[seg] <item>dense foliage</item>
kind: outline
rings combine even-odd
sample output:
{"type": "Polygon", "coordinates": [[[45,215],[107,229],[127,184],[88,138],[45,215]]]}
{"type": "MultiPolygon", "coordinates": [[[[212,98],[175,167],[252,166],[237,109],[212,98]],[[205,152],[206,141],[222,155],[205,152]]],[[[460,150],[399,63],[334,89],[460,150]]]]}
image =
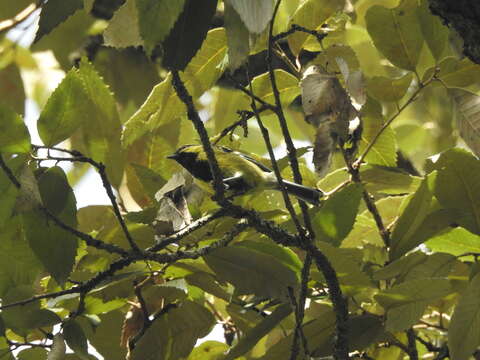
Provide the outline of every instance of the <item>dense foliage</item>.
{"type": "Polygon", "coordinates": [[[0,8],[0,359],[9,359],[190,359],[306,359],[310,358],[417,359],[470,359],[480,344],[480,196],[480,66],[463,56],[461,38],[430,13],[428,0],[47,0],[2,0],[0,8]],[[322,189],[326,194],[320,206],[311,206],[273,190],[229,199],[223,194],[215,157],[208,157],[217,184],[215,196],[202,192],[168,155],[183,144],[202,144],[210,156],[212,146],[219,144],[251,154],[284,178],[322,189]],[[98,204],[79,183],[93,171],[101,180],[110,205],[77,206],[77,202],[98,204]],[[316,93],[317,77],[302,80],[302,73],[311,63],[322,69],[337,89],[316,93]],[[317,174],[312,163],[312,144],[326,150],[333,160],[317,174]],[[362,133],[331,135],[335,126],[347,128],[351,113],[361,120],[362,133]],[[215,328],[225,334],[214,341],[198,342],[215,328]],[[308,124],[305,115],[333,123],[308,124]]]}

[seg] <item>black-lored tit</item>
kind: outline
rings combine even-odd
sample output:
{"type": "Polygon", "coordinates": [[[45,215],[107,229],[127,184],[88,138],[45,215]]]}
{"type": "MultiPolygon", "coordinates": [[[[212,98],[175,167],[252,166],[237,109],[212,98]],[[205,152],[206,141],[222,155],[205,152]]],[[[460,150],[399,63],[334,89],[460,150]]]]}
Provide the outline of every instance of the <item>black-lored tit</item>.
{"type": "MultiPolygon", "coordinates": [[[[248,155],[223,146],[214,146],[213,148],[217,159],[225,187],[225,189],[235,195],[267,190],[280,190],[279,184],[273,171],[259,161],[248,155]]],[[[184,145],[168,158],[176,161],[188,171],[197,181],[200,187],[211,193],[213,190],[211,185],[213,178],[207,158],[202,145],[184,145]]],[[[289,181],[283,180],[283,185],[288,193],[304,201],[314,205],[318,205],[323,194],[320,190],[295,183],[289,181]]]]}

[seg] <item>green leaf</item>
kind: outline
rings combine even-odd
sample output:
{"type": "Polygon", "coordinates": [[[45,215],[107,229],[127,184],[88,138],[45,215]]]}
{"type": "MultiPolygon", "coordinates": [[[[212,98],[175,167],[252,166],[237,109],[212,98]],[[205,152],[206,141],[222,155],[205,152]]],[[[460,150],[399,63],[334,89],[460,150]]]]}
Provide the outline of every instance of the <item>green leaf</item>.
{"type": "Polygon", "coordinates": [[[480,253],[480,236],[476,235],[461,227],[450,229],[450,230],[432,238],[427,242],[425,244],[428,248],[435,252],[448,253],[457,256],[467,253],[480,253]]]}
{"type": "Polygon", "coordinates": [[[228,53],[229,67],[231,70],[235,70],[245,62],[250,50],[250,46],[249,33],[241,19],[240,16],[231,4],[231,1],[225,1],[224,19],[228,45],[228,53]]]}
{"type": "Polygon", "coordinates": [[[63,330],[63,334],[66,342],[69,347],[82,359],[89,359],[88,350],[88,344],[87,339],[80,324],[76,320],[72,319],[64,323],[63,330]]]}
{"type": "Polygon", "coordinates": [[[218,298],[222,299],[229,302],[231,298],[231,294],[218,284],[215,279],[213,275],[209,273],[201,271],[198,271],[191,274],[185,276],[185,280],[191,285],[193,285],[213,295],[218,298]]]}
{"type": "Polygon", "coordinates": [[[368,92],[371,96],[379,101],[387,101],[391,102],[398,101],[404,96],[408,89],[411,83],[413,78],[413,74],[408,73],[403,76],[399,78],[394,79],[382,76],[376,76],[368,80],[367,89],[368,92]]]}
{"type": "Polygon", "coordinates": [[[117,48],[125,48],[131,46],[139,46],[144,45],[140,34],[136,0],[127,0],[114,14],[103,34],[106,47],[107,46],[111,46],[117,48]]]}
{"type": "MultiPolygon", "coordinates": [[[[24,236],[22,236],[22,228],[20,223],[20,219],[18,216],[8,220],[0,229],[0,296],[3,297],[8,290],[17,286],[31,284],[37,279],[39,272],[43,271],[42,266],[31,249],[24,236]],[[12,259],[15,259],[14,263],[12,265],[12,259]]],[[[6,304],[5,300],[2,301],[6,304]]]]}
{"type": "Polygon", "coordinates": [[[264,31],[272,18],[274,7],[273,0],[255,1],[257,0],[227,0],[226,3],[233,7],[245,25],[249,32],[259,34],[264,31]]]}
{"type": "MultiPolygon", "coordinates": [[[[179,127],[179,117],[186,112],[186,108],[177,96],[171,84],[171,77],[169,74],[165,80],[155,86],[145,102],[137,112],[126,122],[123,137],[123,142],[125,147],[129,146],[142,136],[150,131],[154,131],[165,125],[174,124],[179,127]]],[[[226,37],[224,29],[219,28],[210,31],[201,49],[187,67],[182,77],[185,85],[193,97],[197,98],[212,86],[221,75],[221,70],[219,66],[222,62],[226,53],[226,37]]]]}
{"type": "MultiPolygon", "coordinates": [[[[349,349],[360,351],[368,347],[370,344],[383,338],[384,334],[384,329],[380,318],[372,315],[366,314],[367,315],[353,316],[350,317],[347,324],[348,329],[349,349]]],[[[330,357],[333,353],[333,347],[332,342],[324,344],[315,350],[312,355],[316,357],[330,357]]]]}
{"type": "Polygon", "coordinates": [[[131,354],[131,360],[148,359],[176,359],[183,358],[189,355],[198,339],[208,334],[214,324],[214,317],[206,308],[191,301],[185,301],[177,308],[172,309],[158,319],[149,327],[145,333],[137,343],[135,348],[131,354]]]}
{"type": "Polygon", "coordinates": [[[392,260],[398,258],[403,254],[419,245],[449,227],[462,222],[462,216],[457,211],[453,211],[450,209],[439,209],[428,214],[412,235],[408,238],[404,238],[401,243],[394,244],[391,249],[390,255],[392,260]]]}
{"type": "Polygon", "coordinates": [[[98,74],[93,66],[86,59],[82,59],[78,73],[88,98],[88,105],[81,110],[83,118],[81,127],[82,131],[84,144],[87,150],[86,155],[105,165],[107,174],[111,183],[115,187],[119,187],[123,173],[123,156],[121,148],[120,138],[122,129],[115,100],[110,90],[103,80],[98,74]]]}
{"type": "Polygon", "coordinates": [[[32,51],[53,51],[55,57],[65,71],[67,71],[72,68],[71,54],[77,51],[77,50],[85,45],[85,40],[87,36],[94,19],[85,12],[85,10],[78,10],[64,22],[59,25],[56,30],[47,35],[42,37],[39,41],[32,45],[32,51]]]}
{"type": "Polygon", "coordinates": [[[125,305],[126,301],[122,299],[116,299],[109,301],[105,302],[101,299],[96,297],[90,296],[85,297],[85,312],[88,314],[92,314],[96,315],[110,312],[119,308],[125,305]]]}
{"type": "Polygon", "coordinates": [[[18,360],[46,360],[47,358],[47,354],[48,354],[46,350],[42,348],[29,348],[31,349],[26,349],[19,352],[18,355],[18,360]]]}
{"type": "Polygon", "coordinates": [[[417,191],[411,196],[406,207],[405,207],[394,228],[391,237],[391,258],[394,259],[402,255],[411,248],[412,237],[423,222],[423,221],[429,212],[432,200],[432,194],[428,186],[428,181],[426,178],[421,184],[417,191]]]}
{"type": "MultiPolygon", "coordinates": [[[[365,160],[370,164],[392,167],[396,167],[396,152],[397,146],[395,134],[392,128],[388,126],[378,138],[366,157],[365,160]]],[[[382,115],[381,108],[379,104],[370,98],[369,99],[362,109],[362,115],[363,127],[362,138],[359,147],[359,152],[361,154],[378,133],[382,127],[385,121],[382,115]]]]}
{"type": "Polygon", "coordinates": [[[448,331],[448,345],[452,359],[459,360],[468,360],[480,343],[480,274],[477,274],[470,283],[465,292],[460,299],[453,313],[448,331]]]}
{"type": "Polygon", "coordinates": [[[43,4],[39,22],[38,24],[38,28],[34,42],[36,42],[41,39],[44,35],[48,34],[60,24],[62,23],[78,10],[83,8],[83,0],[71,0],[67,1],[61,0],[50,0],[45,4],[43,4]]]}
{"type": "Polygon", "coordinates": [[[122,327],[125,319],[125,315],[121,310],[116,310],[100,316],[100,323],[96,328],[96,330],[92,338],[88,339],[98,352],[106,358],[114,360],[121,360],[125,359],[127,350],[125,347],[119,346],[121,338],[122,327]]]}
{"type": "MultiPolygon", "coordinates": [[[[43,212],[39,210],[33,210],[22,215],[24,229],[25,235],[33,251],[45,268],[61,286],[66,281],[73,268],[78,245],[76,237],[70,232],[65,230],[54,224],[52,220],[47,220],[43,212]]],[[[45,171],[38,179],[39,187],[43,203],[51,214],[57,217],[65,224],[74,228],[76,227],[76,203],[74,194],[68,183],[65,175],[63,171],[60,167],[52,167],[45,171]]]]}
{"type": "MultiPolygon", "coordinates": [[[[22,78],[18,66],[11,64],[2,69],[1,62],[0,65],[0,105],[11,107],[16,113],[23,115],[25,107],[25,100],[26,96],[22,78]]],[[[3,44],[1,45],[4,49],[10,46],[15,47],[15,51],[20,51],[12,44],[3,44]]],[[[1,3],[3,7],[5,4],[1,3]]]]}
{"type": "MultiPolygon", "coordinates": [[[[277,85],[282,104],[289,104],[300,94],[300,90],[298,82],[298,79],[289,73],[283,70],[275,70],[277,85]]],[[[268,73],[265,73],[256,77],[252,81],[252,86],[254,94],[270,104],[274,104],[275,102],[274,94],[272,89],[270,77],[268,73]]]]}
{"type": "MultiPolygon", "coordinates": [[[[357,249],[339,248],[333,246],[327,243],[321,242],[317,242],[318,247],[331,263],[336,272],[340,284],[343,292],[347,295],[352,295],[372,286],[370,279],[365,272],[362,271],[362,255],[361,251],[357,249]]],[[[316,271],[312,271],[312,278],[321,283],[325,282],[323,274],[316,271]]]]}
{"type": "MultiPolygon", "coordinates": [[[[207,341],[193,349],[191,353],[188,358],[188,360],[220,360],[228,350],[230,348],[227,344],[216,341],[207,341]]],[[[242,358],[239,360],[243,360],[242,358]]]]}
{"type": "Polygon", "coordinates": [[[426,278],[422,279],[416,279],[404,282],[389,289],[382,291],[375,295],[375,298],[381,306],[388,310],[394,308],[404,305],[411,304],[421,301],[433,301],[447,295],[453,291],[449,280],[442,278],[426,278]]]}
{"type": "Polygon", "coordinates": [[[9,108],[0,104],[0,152],[19,153],[26,153],[30,151],[30,136],[22,117],[9,108]]]}
{"type": "Polygon", "coordinates": [[[318,212],[316,212],[312,219],[312,225],[318,239],[333,244],[331,245],[339,246],[342,240],[346,237],[353,227],[358,210],[362,193],[362,186],[359,184],[352,184],[335,193],[326,200],[318,212]]]}
{"type": "MultiPolygon", "coordinates": [[[[182,11],[184,8],[185,0],[170,1],[168,0],[135,0],[138,13],[138,22],[141,36],[144,42],[147,53],[150,55],[155,47],[163,41],[173,27],[182,11]]],[[[193,25],[192,23],[187,26],[193,25]]]]}
{"type": "Polygon", "coordinates": [[[426,261],[427,255],[420,251],[416,251],[405,256],[399,258],[391,262],[373,274],[373,279],[378,281],[379,280],[386,280],[390,279],[395,278],[397,279],[396,283],[402,282],[405,275],[414,267],[426,261]]]}
{"type": "Polygon", "coordinates": [[[53,338],[52,347],[48,355],[48,360],[64,360],[66,352],[66,346],[63,334],[59,333],[56,333],[53,338]]]}
{"type": "Polygon", "coordinates": [[[243,241],[227,247],[217,249],[210,254],[204,257],[205,262],[216,274],[220,280],[227,281],[234,285],[238,294],[254,294],[258,296],[264,296],[273,297],[286,296],[287,287],[298,288],[301,265],[300,261],[296,255],[290,250],[272,243],[261,243],[250,241],[243,241]]]}
{"type": "Polygon", "coordinates": [[[124,107],[132,107],[128,111],[124,110],[120,112],[122,121],[127,120],[126,115],[130,116],[133,111],[142,104],[154,86],[158,83],[160,78],[154,63],[148,59],[144,53],[136,49],[130,48],[124,50],[120,50],[109,48],[102,48],[95,56],[94,64],[101,76],[111,89],[115,95],[115,99],[124,107]],[[121,78],[117,75],[122,72],[121,78]],[[133,108],[132,103],[135,105],[133,108]]]}
{"type": "Polygon", "coordinates": [[[375,295],[375,299],[387,310],[387,316],[386,329],[390,331],[402,331],[413,325],[423,314],[428,304],[449,294],[453,291],[451,286],[449,280],[441,278],[425,278],[406,281],[387,290],[385,290],[375,295]]]}
{"type": "MultiPolygon", "coordinates": [[[[467,58],[460,60],[454,57],[447,57],[441,61],[438,65],[440,69],[436,77],[442,81],[442,84],[450,88],[466,88],[471,85],[478,83],[480,80],[480,65],[473,63],[467,58]]],[[[436,69],[432,68],[425,73],[424,78],[429,78],[436,69]]]]}
{"type": "Polygon", "coordinates": [[[421,0],[420,3],[417,14],[419,20],[422,33],[428,47],[436,60],[440,60],[445,48],[445,46],[448,42],[449,31],[447,27],[443,25],[439,17],[432,14],[428,8],[429,4],[428,0],[421,0]]]}
{"type": "Polygon", "coordinates": [[[419,186],[422,179],[419,177],[408,174],[398,170],[397,168],[392,168],[373,165],[366,165],[361,167],[361,180],[365,183],[367,191],[388,194],[401,194],[410,193],[416,190],[419,186]]]}
{"type": "Polygon", "coordinates": [[[278,307],[269,315],[260,322],[252,329],[241,337],[237,343],[230,350],[225,357],[225,360],[231,360],[236,359],[249,351],[266,335],[273,329],[286,317],[292,312],[292,306],[289,304],[283,304],[278,307]]]}
{"type": "Polygon", "coordinates": [[[359,61],[352,47],[341,44],[335,44],[330,46],[323,51],[318,55],[315,58],[310,64],[314,64],[319,65],[326,70],[327,68],[330,73],[340,73],[341,71],[339,67],[337,62],[337,58],[343,60],[347,65],[350,72],[357,70],[360,66],[359,61]]]}
{"type": "MultiPolygon", "coordinates": [[[[326,21],[330,17],[335,14],[335,12],[344,8],[345,4],[345,0],[306,0],[299,6],[289,21],[289,27],[294,24],[298,24],[312,30],[321,31],[321,27],[326,21]]],[[[293,53],[297,55],[307,42],[310,35],[303,32],[296,32],[288,37],[288,43],[293,53]]]]}
{"type": "Polygon", "coordinates": [[[85,119],[84,111],[90,105],[77,69],[72,68],[52,94],[46,104],[40,115],[37,125],[40,136],[43,142],[47,146],[52,146],[70,137],[85,119]]]}
{"type": "Polygon", "coordinates": [[[0,8],[0,21],[12,18],[20,12],[29,5],[31,4],[31,0],[18,0],[20,1],[10,2],[11,1],[4,2],[0,8]]]}
{"type": "Polygon", "coordinates": [[[442,154],[437,163],[440,168],[434,182],[434,193],[440,204],[447,208],[457,209],[468,214],[472,217],[472,222],[470,226],[461,223],[469,230],[480,235],[480,200],[477,195],[480,193],[480,161],[465,150],[457,149],[450,149],[442,154]]]}
{"type": "Polygon", "coordinates": [[[365,16],[367,30],[378,50],[393,64],[403,69],[414,71],[418,62],[424,39],[422,35],[420,25],[417,16],[417,7],[416,0],[403,0],[399,6],[393,9],[386,8],[380,5],[375,5],[369,8],[365,16]]]}
{"type": "MultiPolygon", "coordinates": [[[[52,326],[60,322],[62,320],[53,312],[46,309],[40,309],[40,304],[37,302],[33,302],[22,306],[14,306],[3,310],[2,315],[6,327],[13,330],[20,335],[26,335],[28,330],[35,329],[35,328],[52,326]]],[[[9,304],[28,299],[34,295],[31,284],[12,288],[8,292],[2,299],[3,303],[9,304]]]]}
{"type": "MultiPolygon", "coordinates": [[[[315,315],[315,319],[307,322],[302,326],[304,334],[308,344],[311,353],[318,349],[323,349],[328,348],[326,355],[324,351],[320,354],[315,353],[315,356],[323,356],[331,354],[332,344],[332,337],[334,333],[335,325],[335,315],[330,306],[322,305],[321,313],[315,315]]],[[[293,335],[292,333],[287,336],[282,338],[274,345],[269,348],[264,356],[259,359],[268,360],[286,359],[286,354],[290,354],[293,340],[293,335]]]]}
{"type": "Polygon", "coordinates": [[[194,0],[185,0],[185,4],[182,12],[163,44],[164,51],[163,64],[166,68],[174,70],[184,70],[187,65],[200,48],[206,36],[211,24],[211,20],[215,13],[217,5],[217,0],[205,0],[201,2],[194,0]]]}

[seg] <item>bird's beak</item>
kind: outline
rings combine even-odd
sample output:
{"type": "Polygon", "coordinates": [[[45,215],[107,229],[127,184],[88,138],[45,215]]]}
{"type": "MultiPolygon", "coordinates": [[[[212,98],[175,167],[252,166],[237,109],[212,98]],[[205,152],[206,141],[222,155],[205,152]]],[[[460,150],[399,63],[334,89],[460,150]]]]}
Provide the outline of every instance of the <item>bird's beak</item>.
{"type": "Polygon", "coordinates": [[[175,154],[168,155],[166,158],[170,159],[175,160],[178,158],[178,154],[174,153],[175,154]]]}

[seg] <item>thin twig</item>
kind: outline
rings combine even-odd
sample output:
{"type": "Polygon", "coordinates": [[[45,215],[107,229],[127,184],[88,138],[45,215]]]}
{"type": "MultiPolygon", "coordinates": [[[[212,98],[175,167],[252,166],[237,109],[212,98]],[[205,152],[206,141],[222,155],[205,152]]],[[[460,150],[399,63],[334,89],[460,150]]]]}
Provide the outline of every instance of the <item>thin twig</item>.
{"type": "Polygon", "coordinates": [[[308,34],[312,35],[316,37],[318,42],[320,42],[329,34],[325,33],[321,33],[317,31],[309,29],[306,28],[296,24],[292,24],[289,30],[286,31],[278,34],[271,39],[275,42],[287,37],[292,34],[296,32],[304,32],[308,34]]]}

